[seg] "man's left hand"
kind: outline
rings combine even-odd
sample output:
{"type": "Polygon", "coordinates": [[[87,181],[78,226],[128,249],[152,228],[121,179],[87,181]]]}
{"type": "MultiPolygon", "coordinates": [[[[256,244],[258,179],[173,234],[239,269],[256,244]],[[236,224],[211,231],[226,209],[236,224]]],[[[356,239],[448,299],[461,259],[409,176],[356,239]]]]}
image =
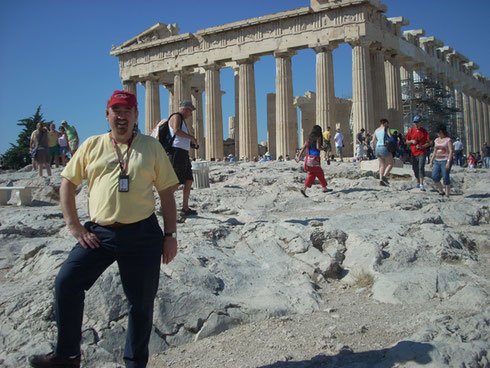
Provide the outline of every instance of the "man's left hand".
{"type": "Polygon", "coordinates": [[[169,264],[175,257],[177,253],[177,239],[170,237],[165,237],[164,240],[163,244],[163,248],[162,263],[165,264],[169,264]]]}

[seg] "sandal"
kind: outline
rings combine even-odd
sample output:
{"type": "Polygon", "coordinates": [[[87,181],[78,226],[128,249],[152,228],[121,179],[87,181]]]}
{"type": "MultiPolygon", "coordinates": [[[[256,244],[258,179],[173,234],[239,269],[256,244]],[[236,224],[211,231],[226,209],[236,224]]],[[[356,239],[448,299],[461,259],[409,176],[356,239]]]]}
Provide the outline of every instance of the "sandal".
{"type": "Polygon", "coordinates": [[[190,208],[186,209],[188,210],[181,209],[181,214],[185,216],[193,215],[197,215],[198,214],[197,211],[194,210],[190,208]]]}

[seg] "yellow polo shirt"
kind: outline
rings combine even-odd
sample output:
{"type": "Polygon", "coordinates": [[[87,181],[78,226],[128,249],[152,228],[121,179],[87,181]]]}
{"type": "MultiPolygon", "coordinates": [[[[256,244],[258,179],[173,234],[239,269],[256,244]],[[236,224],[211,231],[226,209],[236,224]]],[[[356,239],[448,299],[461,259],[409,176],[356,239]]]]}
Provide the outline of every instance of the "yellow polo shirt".
{"type": "MultiPolygon", "coordinates": [[[[65,178],[77,186],[81,184],[84,179],[88,180],[89,214],[92,221],[102,225],[108,225],[116,222],[130,224],[147,218],[154,212],[155,206],[153,187],[160,191],[177,184],[178,180],[167,156],[159,141],[152,137],[141,134],[136,135],[131,145],[127,174],[129,178],[129,192],[119,192],[119,177],[121,172],[117,154],[108,133],[102,135],[90,137],[82,144],[61,174],[65,178]]],[[[126,157],[127,145],[120,144],[119,149],[125,159],[126,157]]]]}
{"type": "Polygon", "coordinates": [[[331,132],[326,130],[325,132],[324,130],[323,136],[326,141],[330,141],[331,136],[331,132]]]}

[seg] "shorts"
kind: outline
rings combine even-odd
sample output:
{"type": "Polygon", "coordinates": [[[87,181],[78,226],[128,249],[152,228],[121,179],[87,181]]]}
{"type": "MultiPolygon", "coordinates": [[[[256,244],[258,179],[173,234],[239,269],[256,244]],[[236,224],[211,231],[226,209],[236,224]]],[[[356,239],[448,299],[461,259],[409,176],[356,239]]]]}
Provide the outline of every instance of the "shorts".
{"type": "Polygon", "coordinates": [[[70,150],[73,152],[77,150],[79,145],[79,141],[76,137],[75,139],[70,140],[69,143],[70,150]]]}
{"type": "Polygon", "coordinates": [[[376,157],[379,158],[386,158],[391,157],[393,156],[391,152],[389,152],[387,148],[383,145],[381,146],[376,146],[376,157]]]}
{"type": "Polygon", "coordinates": [[[329,152],[333,151],[332,150],[331,142],[327,141],[324,143],[324,147],[323,147],[325,151],[329,152]]]}
{"type": "Polygon", "coordinates": [[[434,159],[433,163],[432,174],[432,178],[435,183],[440,182],[441,178],[443,179],[443,184],[445,185],[449,185],[451,184],[450,175],[451,165],[448,170],[446,167],[447,163],[447,160],[443,160],[439,161],[434,159]]]}
{"type": "Polygon", "coordinates": [[[171,163],[173,167],[178,179],[180,184],[184,184],[187,181],[193,181],[192,168],[192,164],[189,157],[189,151],[179,148],[172,148],[172,152],[168,154],[171,163]]]}
{"type": "Polygon", "coordinates": [[[340,146],[336,146],[336,155],[342,155],[342,148],[344,147],[340,146]]]}
{"type": "Polygon", "coordinates": [[[49,148],[49,153],[51,157],[55,156],[59,156],[60,154],[60,146],[58,145],[50,147],[49,148]]]}
{"type": "Polygon", "coordinates": [[[68,146],[59,146],[59,155],[66,155],[68,152],[68,146]]]}

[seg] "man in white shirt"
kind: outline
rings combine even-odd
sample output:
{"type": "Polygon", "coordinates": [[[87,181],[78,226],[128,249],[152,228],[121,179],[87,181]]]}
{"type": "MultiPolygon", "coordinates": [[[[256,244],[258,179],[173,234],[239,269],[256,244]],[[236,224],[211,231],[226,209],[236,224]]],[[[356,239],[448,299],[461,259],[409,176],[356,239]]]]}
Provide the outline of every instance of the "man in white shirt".
{"type": "Polygon", "coordinates": [[[458,138],[457,138],[453,145],[454,149],[454,153],[455,163],[460,166],[462,167],[464,165],[463,158],[463,145],[460,139],[458,138]]]}
{"type": "Polygon", "coordinates": [[[342,149],[344,145],[343,142],[344,137],[342,133],[341,134],[340,129],[337,129],[334,137],[336,149],[336,155],[339,156],[341,162],[342,161],[343,161],[342,149]]]}

